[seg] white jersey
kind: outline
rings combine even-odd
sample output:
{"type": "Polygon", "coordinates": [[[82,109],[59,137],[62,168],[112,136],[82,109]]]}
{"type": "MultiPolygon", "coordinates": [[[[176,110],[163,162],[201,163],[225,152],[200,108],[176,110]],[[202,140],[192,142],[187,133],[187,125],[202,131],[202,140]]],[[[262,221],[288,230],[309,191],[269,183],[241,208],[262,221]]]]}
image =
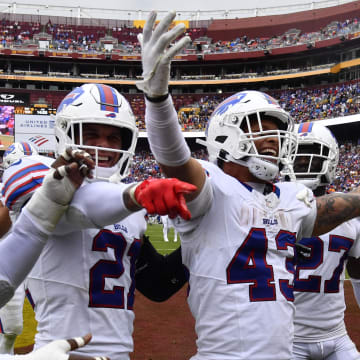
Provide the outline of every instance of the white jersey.
{"type": "Polygon", "coordinates": [[[188,304],[196,321],[197,344],[198,352],[192,360],[290,360],[292,355],[293,323],[294,308],[293,301],[293,287],[294,269],[292,261],[296,236],[311,235],[316,212],[315,203],[310,190],[308,196],[309,206],[296,198],[296,194],[306,188],[302,184],[282,183],[273,186],[273,192],[265,196],[251,187],[226,174],[216,166],[210,163],[201,161],[208,174],[208,179],[213,189],[214,198],[211,207],[204,215],[187,222],[177,218],[176,225],[181,236],[183,263],[190,271],[188,304]]]}
{"type": "MultiPolygon", "coordinates": [[[[132,337],[134,314],[133,309],[135,285],[134,281],[135,263],[141,244],[140,239],[146,228],[145,212],[140,211],[113,225],[100,229],[93,228],[84,230],[73,231],[65,235],[58,234],[66,231],[67,224],[62,221],[55,230],[56,235],[50,237],[39,259],[26,281],[29,299],[33,302],[37,320],[36,349],[58,338],[69,338],[80,334],[93,333],[92,342],[87,346],[76,351],[80,354],[104,355],[116,360],[129,360],[129,353],[134,350],[132,337]]],[[[83,199],[79,190],[71,203],[72,208],[80,207],[81,202],[89,199],[83,199]]],[[[99,205],[94,201],[92,209],[98,209],[99,205]]],[[[99,210],[100,215],[104,217],[103,211],[99,210]]],[[[114,196],[113,203],[118,200],[114,196]]]]}
{"type": "Polygon", "coordinates": [[[347,334],[344,321],[344,312],[346,308],[344,294],[345,267],[348,256],[360,258],[360,219],[354,219],[339,226],[327,234],[313,238],[302,239],[300,243],[311,248],[311,253],[309,259],[300,262],[297,266],[294,287],[295,293],[295,342],[316,342],[334,339],[347,334]]]}

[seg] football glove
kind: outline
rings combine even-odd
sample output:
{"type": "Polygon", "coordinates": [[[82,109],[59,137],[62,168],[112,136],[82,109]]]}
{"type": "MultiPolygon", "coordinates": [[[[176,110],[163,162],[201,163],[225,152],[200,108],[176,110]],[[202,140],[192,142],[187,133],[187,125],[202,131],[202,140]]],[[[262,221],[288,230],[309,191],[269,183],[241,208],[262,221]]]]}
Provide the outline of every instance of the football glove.
{"type": "Polygon", "coordinates": [[[28,354],[24,355],[14,355],[14,360],[54,360],[75,360],[79,359],[86,360],[109,360],[105,357],[97,357],[93,356],[83,355],[68,354],[69,351],[85,346],[91,339],[91,335],[88,334],[82,337],[73,338],[68,340],[57,340],[50,343],[28,354]]]}
{"type": "Polygon", "coordinates": [[[188,221],[191,217],[191,214],[186,205],[184,194],[190,193],[197,190],[197,187],[193,185],[174,178],[170,178],[166,179],[148,179],[142,182],[130,189],[130,196],[136,204],[146,209],[149,214],[169,215],[172,219],[179,215],[184,219],[188,221]]]}
{"type": "Polygon", "coordinates": [[[149,16],[143,29],[143,33],[138,35],[138,39],[141,46],[142,63],[143,71],[143,80],[136,82],[137,88],[145,93],[148,98],[157,98],[168,94],[168,85],[170,77],[170,67],[171,61],[191,40],[189,36],[184,36],[171,47],[169,48],[170,43],[174,41],[177,37],[185,31],[185,24],[179,24],[170,30],[168,29],[176,15],[175,11],[169,12],[154,29],[155,21],[157,16],[156,12],[152,11],[149,16]]]}
{"type": "Polygon", "coordinates": [[[40,225],[42,231],[49,234],[53,231],[61,217],[67,209],[76,189],[80,186],[85,176],[91,177],[91,170],[95,165],[90,155],[85,152],[80,153],[67,148],[67,153],[68,157],[60,156],[54,163],[49,171],[45,176],[41,187],[35,191],[29,202],[27,203],[26,207],[29,213],[36,219],[36,223],[40,225]]]}

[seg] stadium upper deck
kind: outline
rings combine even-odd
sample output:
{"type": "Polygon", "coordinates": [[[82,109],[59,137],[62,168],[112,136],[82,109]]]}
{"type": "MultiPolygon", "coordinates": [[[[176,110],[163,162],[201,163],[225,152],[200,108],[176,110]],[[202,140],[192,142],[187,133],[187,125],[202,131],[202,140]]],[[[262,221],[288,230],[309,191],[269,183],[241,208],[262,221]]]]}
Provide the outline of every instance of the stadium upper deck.
{"type": "MultiPolygon", "coordinates": [[[[231,14],[227,14],[227,19],[195,20],[186,21],[188,34],[193,37],[193,45],[174,61],[171,81],[172,93],[176,95],[191,93],[231,93],[249,88],[259,89],[264,91],[292,88],[310,88],[315,85],[347,82],[360,78],[360,0],[357,0],[330,7],[320,9],[316,8],[291,14],[266,16],[250,16],[246,18],[230,19],[231,14]],[[212,32],[221,35],[222,40],[216,40],[212,32]]],[[[30,93],[35,102],[43,102],[54,108],[64,93],[57,90],[67,91],[84,82],[100,82],[110,84],[125,94],[136,95],[135,81],[141,77],[140,56],[136,36],[141,30],[141,23],[132,20],[88,19],[73,17],[64,17],[46,14],[44,10],[36,11],[31,15],[21,13],[19,3],[16,12],[11,9],[0,22],[0,86],[6,93],[13,90],[30,93]],[[48,92],[45,97],[41,92],[48,92]]]]}

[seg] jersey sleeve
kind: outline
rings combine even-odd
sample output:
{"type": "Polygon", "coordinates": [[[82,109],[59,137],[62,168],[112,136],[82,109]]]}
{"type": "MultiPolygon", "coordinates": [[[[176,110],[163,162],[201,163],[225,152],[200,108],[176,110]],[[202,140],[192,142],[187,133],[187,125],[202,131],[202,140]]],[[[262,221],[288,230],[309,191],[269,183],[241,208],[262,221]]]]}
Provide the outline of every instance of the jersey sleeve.
{"type": "Polygon", "coordinates": [[[360,218],[356,218],[351,220],[352,225],[354,228],[356,232],[356,236],[354,240],[354,242],[349,252],[349,256],[356,258],[360,258],[360,218]]]}
{"type": "Polygon", "coordinates": [[[296,236],[298,241],[304,238],[308,238],[312,236],[314,226],[317,214],[317,206],[315,197],[311,189],[300,183],[296,182],[281,182],[276,184],[281,190],[281,195],[284,206],[282,207],[290,214],[291,222],[290,229],[297,229],[297,234],[296,236]]]}
{"type": "Polygon", "coordinates": [[[86,184],[76,191],[68,210],[62,218],[55,230],[54,234],[62,234],[87,228],[101,228],[115,223],[130,215],[132,212],[126,208],[123,199],[123,194],[126,188],[131,185],[119,184],[115,184],[107,182],[95,182],[86,184]]]}

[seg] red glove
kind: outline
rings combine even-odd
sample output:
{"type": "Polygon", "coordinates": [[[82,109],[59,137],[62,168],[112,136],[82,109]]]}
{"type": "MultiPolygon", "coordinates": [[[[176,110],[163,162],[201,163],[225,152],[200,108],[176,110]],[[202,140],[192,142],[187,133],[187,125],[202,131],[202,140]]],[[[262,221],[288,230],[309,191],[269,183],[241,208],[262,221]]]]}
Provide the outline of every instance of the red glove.
{"type": "Polygon", "coordinates": [[[169,215],[169,217],[173,219],[178,215],[187,220],[191,219],[191,214],[187,208],[184,194],[190,193],[196,191],[197,187],[191,184],[179,180],[175,178],[169,178],[167,179],[148,179],[139,184],[136,188],[134,194],[136,201],[147,210],[149,214],[169,215]]]}

